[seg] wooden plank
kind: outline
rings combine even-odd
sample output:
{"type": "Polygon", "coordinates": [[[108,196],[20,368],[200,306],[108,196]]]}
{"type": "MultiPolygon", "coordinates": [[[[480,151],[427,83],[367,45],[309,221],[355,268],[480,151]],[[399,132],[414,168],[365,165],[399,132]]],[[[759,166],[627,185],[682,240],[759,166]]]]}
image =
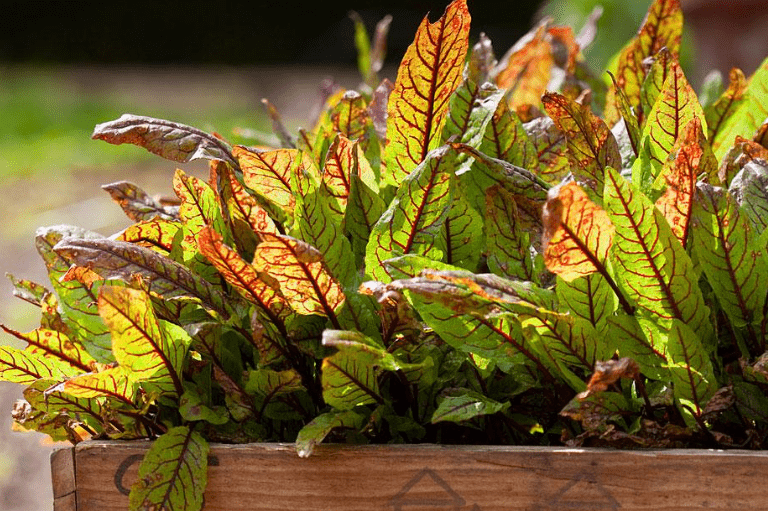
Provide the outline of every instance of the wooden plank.
{"type": "Polygon", "coordinates": [[[75,453],[74,448],[70,447],[54,450],[51,454],[50,459],[52,475],[52,487],[54,502],[54,511],[76,511],[76,499],[75,460],[75,453]]]}
{"type": "MultiPolygon", "coordinates": [[[[212,450],[205,510],[302,511],[322,510],[349,511],[374,510],[421,511],[441,509],[459,511],[484,511],[598,509],[677,511],[681,509],[765,509],[768,498],[768,453],[743,451],[676,450],[654,451],[614,451],[610,450],[524,447],[366,446],[320,445],[312,457],[301,460],[290,445],[253,444],[249,445],[214,445],[212,450]]],[[[138,464],[148,444],[144,442],[86,442],[76,447],[78,511],[126,510],[127,494],[136,476],[138,464]]]]}

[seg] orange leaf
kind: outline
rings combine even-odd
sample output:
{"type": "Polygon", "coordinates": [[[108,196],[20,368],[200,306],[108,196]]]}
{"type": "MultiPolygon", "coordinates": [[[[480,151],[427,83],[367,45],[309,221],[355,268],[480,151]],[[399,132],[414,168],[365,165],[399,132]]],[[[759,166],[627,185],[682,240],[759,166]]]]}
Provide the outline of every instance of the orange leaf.
{"type": "Polygon", "coordinates": [[[507,98],[510,106],[514,109],[526,105],[534,105],[538,106],[550,80],[551,69],[553,65],[552,48],[547,36],[547,24],[543,22],[511,49],[501,60],[506,65],[496,77],[496,83],[499,88],[508,89],[507,98]]]}
{"type": "Polygon", "coordinates": [[[453,0],[439,20],[431,24],[426,16],[417,31],[414,41],[408,48],[399,68],[395,86],[388,103],[388,114],[385,182],[396,186],[422,162],[429,151],[437,146],[449,105],[449,97],[461,82],[464,62],[468,48],[468,37],[471,18],[467,9],[466,0],[453,0]]]}
{"type": "Polygon", "coordinates": [[[604,269],[604,263],[613,239],[614,228],[605,211],[589,199],[585,191],[576,182],[572,182],[551,189],[543,211],[544,230],[544,260],[548,269],[567,281],[604,269]]]}
{"type": "MultiPolygon", "coordinates": [[[[645,77],[645,71],[642,64],[643,60],[655,54],[665,46],[676,58],[679,52],[683,23],[683,16],[679,0],[655,0],[650,7],[646,17],[638,33],[622,50],[619,56],[615,75],[617,84],[625,93],[632,107],[636,108],[640,105],[641,91],[641,85],[645,77]]],[[[618,106],[615,89],[609,88],[607,96],[604,117],[607,124],[612,127],[621,117],[618,106]]]]}
{"type": "Polygon", "coordinates": [[[340,328],[336,314],[344,303],[345,296],[340,285],[325,268],[322,256],[318,250],[304,242],[288,236],[263,233],[259,235],[262,240],[256,249],[253,265],[256,270],[267,273],[279,284],[283,295],[296,313],[307,315],[319,314],[329,317],[335,328],[340,328]]]}
{"type": "Polygon", "coordinates": [[[703,172],[710,176],[717,170],[717,162],[707,143],[702,130],[701,121],[695,117],[685,128],[678,142],[681,147],[673,160],[667,160],[660,174],[666,179],[667,187],[663,195],[659,197],[655,204],[670,224],[673,232],[685,248],[687,244],[691,219],[693,199],[696,189],[697,176],[703,172]]]}

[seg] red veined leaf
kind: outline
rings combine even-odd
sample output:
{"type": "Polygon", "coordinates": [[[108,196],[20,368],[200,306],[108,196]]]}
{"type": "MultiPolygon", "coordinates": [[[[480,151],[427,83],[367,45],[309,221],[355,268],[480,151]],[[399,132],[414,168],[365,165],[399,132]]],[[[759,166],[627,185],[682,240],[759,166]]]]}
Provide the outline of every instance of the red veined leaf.
{"type": "Polygon", "coordinates": [[[557,128],[553,120],[547,117],[540,117],[524,125],[529,139],[533,144],[538,165],[535,169],[538,176],[547,183],[554,184],[558,183],[571,171],[571,164],[565,134],[557,128]]]}
{"type": "Polygon", "coordinates": [[[130,510],[198,511],[203,508],[203,494],[207,486],[208,444],[201,434],[187,426],[179,426],[170,429],[154,441],[139,466],[138,475],[129,495],[130,510]]]}
{"type": "Polygon", "coordinates": [[[668,48],[663,47],[654,55],[645,59],[643,66],[647,69],[646,76],[641,86],[640,95],[640,104],[637,108],[640,126],[645,126],[648,115],[659,96],[670,73],[673,72],[673,64],[677,63],[677,58],[668,48]]]}
{"type": "Polygon", "coordinates": [[[613,315],[617,307],[617,302],[614,292],[606,278],[597,272],[568,281],[559,277],[556,282],[556,292],[560,306],[566,308],[570,314],[580,317],[586,320],[602,334],[609,317],[613,315]]]}
{"type": "Polygon", "coordinates": [[[155,218],[155,219],[145,221],[134,224],[119,233],[114,239],[118,241],[122,241],[148,248],[166,256],[170,254],[173,248],[173,241],[180,227],[179,223],[155,218]]]}
{"type": "Polygon", "coordinates": [[[43,285],[24,279],[18,279],[10,273],[6,273],[13,286],[13,296],[21,299],[35,306],[41,307],[45,294],[50,293],[43,285]]]}
{"type": "Polygon", "coordinates": [[[650,320],[624,314],[617,314],[606,318],[607,327],[605,331],[601,331],[606,337],[612,339],[612,343],[617,347],[617,351],[620,356],[632,358],[640,367],[642,374],[649,378],[660,380],[669,378],[665,368],[668,361],[666,353],[667,349],[666,336],[662,335],[659,325],[650,320]]]}
{"type": "Polygon", "coordinates": [[[198,244],[200,252],[210,261],[229,284],[242,296],[259,307],[262,311],[284,335],[288,332],[284,324],[287,309],[287,302],[280,292],[276,290],[277,284],[274,279],[264,272],[257,271],[252,265],[243,260],[237,252],[223,243],[222,237],[211,228],[205,228],[198,237],[198,244]]]}
{"type": "Polygon", "coordinates": [[[475,147],[479,145],[486,130],[486,126],[491,121],[504,92],[489,83],[476,83],[467,78],[462,83],[451,96],[449,103],[448,115],[442,130],[442,139],[465,143],[475,147]]]}
{"type": "Polygon", "coordinates": [[[448,215],[445,219],[441,233],[441,248],[444,253],[445,263],[475,271],[481,254],[484,240],[482,236],[483,228],[483,221],[481,216],[469,203],[462,188],[456,186],[448,215]]]}
{"type": "Polygon", "coordinates": [[[191,248],[196,245],[195,238],[204,227],[210,226],[222,233],[229,233],[223,219],[216,194],[210,186],[200,179],[186,174],[181,169],[177,169],[174,175],[173,184],[175,192],[181,201],[179,216],[185,229],[184,239],[191,248]]]}
{"type": "Polygon", "coordinates": [[[539,106],[542,96],[545,92],[550,79],[551,69],[553,65],[552,49],[547,36],[547,32],[549,21],[545,21],[533,29],[519,41],[500,59],[499,68],[495,79],[497,87],[508,90],[506,98],[512,109],[528,105],[539,106]]]}
{"type": "MultiPolygon", "coordinates": [[[[100,289],[98,301],[99,312],[112,333],[112,351],[118,363],[130,372],[132,378],[144,385],[155,388],[161,392],[181,395],[183,391],[180,378],[187,346],[183,339],[168,335],[158,322],[148,294],[143,291],[123,287],[105,286],[100,289]]],[[[182,331],[180,326],[175,328],[182,331]]]]}
{"type": "Polygon", "coordinates": [[[347,91],[331,112],[331,124],[333,133],[337,133],[352,141],[359,140],[363,138],[370,123],[368,114],[367,105],[364,97],[356,91],[347,91]]]}
{"type": "Polygon", "coordinates": [[[641,314],[648,316],[667,328],[674,319],[688,324],[704,342],[709,342],[712,336],[709,320],[709,308],[705,305],[692,261],[674,235],[667,221],[649,199],[630,185],[618,172],[609,167],[606,175],[605,206],[611,221],[616,228],[612,253],[615,263],[613,267],[630,296],[640,309],[641,314]]]}
{"type": "Polygon", "coordinates": [[[322,181],[336,200],[336,205],[332,207],[336,213],[343,216],[345,211],[351,188],[351,174],[355,175],[371,188],[377,188],[377,179],[358,142],[349,139],[342,135],[338,135],[330,145],[323,170],[322,181]]]}
{"type": "Polygon", "coordinates": [[[754,327],[763,314],[763,307],[768,276],[764,249],[761,245],[759,234],[755,232],[735,200],[724,189],[705,183],[699,183],[694,204],[693,230],[694,251],[720,305],[735,328],[745,328],[745,341],[751,344],[752,355],[761,355],[765,350],[765,341],[754,327]]]}
{"type": "Polygon", "coordinates": [[[710,182],[715,183],[719,182],[726,186],[734,186],[735,178],[743,169],[752,162],[759,166],[763,166],[768,159],[768,149],[756,142],[744,138],[740,136],[736,136],[733,147],[729,151],[722,160],[715,179],[710,176],[710,182]]]}
{"type": "Polygon", "coordinates": [[[118,203],[130,219],[135,222],[148,221],[157,217],[163,220],[171,221],[178,219],[178,210],[175,206],[165,205],[162,202],[152,198],[134,184],[127,181],[121,181],[101,186],[103,189],[108,192],[114,201],[118,203]]]}
{"type": "Polygon", "coordinates": [[[715,139],[726,121],[738,108],[744,99],[744,95],[747,89],[747,81],[743,72],[737,68],[732,68],[729,74],[729,83],[728,87],[716,101],[705,109],[705,116],[708,129],[707,138],[711,141],[715,139]]]}
{"type": "Polygon", "coordinates": [[[73,238],[63,238],[55,247],[56,252],[74,264],[90,268],[107,280],[117,279],[129,282],[138,273],[148,284],[150,292],[164,298],[187,296],[199,298],[203,306],[228,318],[232,312],[231,298],[226,298],[218,288],[193,273],[186,267],[150,249],[134,244],[106,239],[88,240],[73,238]]]}
{"type": "Polygon", "coordinates": [[[253,265],[258,271],[266,272],[279,284],[281,292],[296,313],[308,315],[316,314],[328,316],[335,328],[339,328],[337,314],[344,302],[345,296],[341,287],[325,267],[321,252],[304,242],[288,236],[263,233],[259,235],[263,241],[256,248],[253,265]]]}
{"type": "Polygon", "coordinates": [[[43,328],[39,328],[27,333],[18,332],[0,324],[0,328],[7,333],[29,344],[25,351],[50,359],[59,366],[62,372],[71,375],[80,372],[91,371],[90,367],[95,361],[80,344],[71,340],[64,332],[43,328]]]}
{"type": "Polygon", "coordinates": [[[530,233],[525,229],[521,228],[521,222],[516,204],[513,196],[499,185],[494,185],[486,190],[485,226],[486,240],[485,249],[487,253],[487,264],[492,273],[505,277],[530,281],[534,280],[533,269],[530,251],[530,233]]]}
{"type": "Polygon", "coordinates": [[[668,367],[673,385],[675,398],[682,406],[683,415],[690,427],[698,427],[698,421],[690,417],[690,413],[699,418],[706,404],[715,393],[718,387],[712,364],[707,350],[702,344],[699,338],[687,324],[674,320],[669,332],[668,347],[668,367]]]}
{"type": "Polygon", "coordinates": [[[640,132],[639,121],[637,116],[631,106],[628,99],[624,93],[619,87],[613,74],[609,74],[616,97],[617,107],[624,121],[626,127],[627,133],[633,152],[635,156],[639,156],[640,132]]]}
{"type": "Polygon", "coordinates": [[[666,161],[660,174],[666,181],[666,189],[663,195],[658,198],[655,204],[670,224],[672,231],[685,248],[688,242],[694,195],[698,176],[703,173],[707,176],[716,169],[717,163],[704,137],[700,120],[696,118],[686,126],[677,143],[680,147],[674,159],[666,161]]]}
{"type": "Polygon", "coordinates": [[[366,250],[366,271],[377,280],[387,282],[391,280],[384,265],[385,260],[406,254],[429,255],[434,259],[441,259],[442,255],[437,242],[440,231],[447,216],[452,200],[450,183],[454,176],[455,164],[455,153],[446,145],[431,152],[421,164],[403,181],[390,205],[373,228],[366,250]]]}
{"type": "Polygon", "coordinates": [[[557,93],[546,93],[542,99],[545,109],[557,126],[565,135],[569,152],[577,166],[571,170],[579,183],[584,184],[598,196],[602,196],[603,178],[606,166],[621,168],[621,157],[616,139],[602,120],[591,112],[589,106],[584,106],[557,93]]]}
{"type": "Polygon", "coordinates": [[[706,129],[702,107],[699,103],[695,92],[686,79],[680,66],[677,62],[673,62],[668,76],[657,99],[648,115],[647,123],[643,133],[643,143],[647,139],[649,143],[651,163],[654,177],[658,175],[660,168],[671,152],[675,143],[682,133],[687,124],[695,119],[699,119],[702,124],[702,130],[706,129]]]}
{"type": "Polygon", "coordinates": [[[8,346],[0,346],[0,380],[5,381],[22,384],[30,384],[39,379],[55,380],[59,380],[67,375],[62,371],[61,366],[53,361],[44,357],[41,353],[21,350],[8,346]]]}
{"type": "Polygon", "coordinates": [[[479,149],[483,153],[491,157],[505,161],[522,168],[532,170],[538,167],[538,155],[534,146],[523,126],[518,115],[510,109],[506,101],[501,101],[498,105],[490,122],[487,127],[479,149]]]}
{"type": "Polygon", "coordinates": [[[721,125],[714,138],[710,140],[715,155],[720,161],[733,145],[736,135],[751,139],[758,132],[768,116],[768,59],[765,59],[749,80],[748,85],[741,102],[736,107],[734,111],[721,125]]]}
{"type": "MultiPolygon", "coordinates": [[[[683,16],[679,0],[654,0],[637,34],[621,51],[618,58],[614,74],[618,85],[625,93],[633,108],[637,108],[640,104],[640,91],[645,75],[643,61],[648,57],[656,55],[664,46],[676,57],[679,52],[680,42],[682,34],[683,16]]],[[[618,108],[614,89],[609,89],[604,113],[605,123],[611,126],[620,119],[620,113],[618,108]]]]}
{"type": "Polygon", "coordinates": [[[470,17],[465,0],[454,0],[446,9],[442,17],[436,22],[431,24],[426,16],[418,29],[414,40],[407,50],[399,68],[394,90],[390,96],[388,106],[386,161],[386,171],[383,175],[384,182],[396,186],[424,160],[428,152],[436,147],[439,142],[443,122],[448,111],[448,99],[461,82],[464,60],[467,52],[470,17]]]}
{"type": "MultiPolygon", "coordinates": [[[[233,153],[243,171],[243,177],[245,185],[257,193],[281,212],[284,217],[292,217],[295,204],[291,186],[291,172],[295,165],[295,161],[299,154],[296,149],[283,149],[261,152],[253,151],[241,146],[235,146],[233,153]]],[[[309,157],[302,153],[302,157],[308,161],[302,161],[302,166],[311,164],[309,157]]]]}
{"type": "Polygon", "coordinates": [[[545,229],[543,249],[545,263],[548,269],[563,279],[568,281],[597,272],[606,274],[605,266],[609,249],[612,243],[615,229],[606,212],[591,200],[586,193],[577,183],[572,182],[553,188],[550,192],[544,208],[543,219],[545,229]]]}
{"type": "Polygon", "coordinates": [[[86,373],[71,378],[52,388],[51,391],[63,392],[78,398],[87,398],[108,397],[133,406],[136,389],[135,383],[127,369],[122,366],[108,368],[98,372],[86,373]]]}
{"type": "Polygon", "coordinates": [[[236,162],[232,155],[229,145],[219,138],[195,128],[178,123],[148,117],[125,114],[118,119],[95,126],[91,139],[99,139],[115,145],[127,143],[142,147],[152,153],[176,162],[184,163],[197,159],[220,159],[236,166],[236,162]]]}

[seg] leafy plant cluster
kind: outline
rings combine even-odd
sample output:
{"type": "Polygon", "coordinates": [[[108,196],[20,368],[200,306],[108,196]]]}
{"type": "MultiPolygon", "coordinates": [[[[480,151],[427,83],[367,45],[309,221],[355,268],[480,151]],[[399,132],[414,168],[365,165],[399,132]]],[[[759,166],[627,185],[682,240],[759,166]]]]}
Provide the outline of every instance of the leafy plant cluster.
{"type": "Polygon", "coordinates": [[[221,138],[177,123],[130,115],[97,126],[93,137],[115,144],[132,143],[173,161],[211,160],[208,182],[177,170],[172,181],[178,204],[160,203],[126,181],[105,186],[135,224],[109,238],[64,225],[40,229],[35,240],[48,268],[52,289],[12,277],[18,296],[42,308],[41,327],[28,333],[2,329],[29,344],[26,349],[0,348],[0,378],[28,386],[14,413],[18,426],[76,442],[88,437],[155,438],[131,493],[132,508],[199,508],[205,483],[207,442],[295,441],[299,455],[308,456],[320,441],[603,445],[626,447],[714,446],[764,448],[768,437],[768,300],[768,237],[768,60],[749,80],[735,68],[726,89],[712,82],[698,99],[677,61],[683,18],[678,0],[654,0],[642,27],[613,60],[604,83],[585,68],[574,31],[543,21],[498,61],[485,35],[469,50],[470,17],[464,0],[455,0],[435,23],[424,20],[401,63],[395,83],[378,79],[388,21],[381,23],[372,43],[357,20],[362,89],[334,91],[313,130],[291,134],[267,104],[282,148],[233,146],[221,138]]]}

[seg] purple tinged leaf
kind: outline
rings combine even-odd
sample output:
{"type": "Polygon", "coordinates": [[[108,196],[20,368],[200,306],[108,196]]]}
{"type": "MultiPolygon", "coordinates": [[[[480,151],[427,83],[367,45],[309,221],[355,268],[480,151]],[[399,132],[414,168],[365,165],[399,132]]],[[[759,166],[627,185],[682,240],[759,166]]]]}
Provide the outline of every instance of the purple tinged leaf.
{"type": "Polygon", "coordinates": [[[118,119],[100,124],[95,127],[91,139],[98,139],[117,145],[128,143],[142,147],[152,153],[175,162],[184,163],[197,159],[217,159],[225,161],[236,167],[237,163],[233,157],[229,145],[221,139],[195,128],[178,123],[149,117],[125,114],[118,119]]]}
{"type": "Polygon", "coordinates": [[[387,108],[389,97],[395,87],[386,77],[373,92],[371,100],[368,106],[368,114],[372,122],[376,134],[382,143],[386,142],[387,130],[387,108]]]}
{"type": "Polygon", "coordinates": [[[768,226],[768,163],[759,161],[752,161],[744,165],[743,169],[732,179],[728,192],[734,198],[749,221],[752,228],[759,232],[765,231],[768,226]]]}

